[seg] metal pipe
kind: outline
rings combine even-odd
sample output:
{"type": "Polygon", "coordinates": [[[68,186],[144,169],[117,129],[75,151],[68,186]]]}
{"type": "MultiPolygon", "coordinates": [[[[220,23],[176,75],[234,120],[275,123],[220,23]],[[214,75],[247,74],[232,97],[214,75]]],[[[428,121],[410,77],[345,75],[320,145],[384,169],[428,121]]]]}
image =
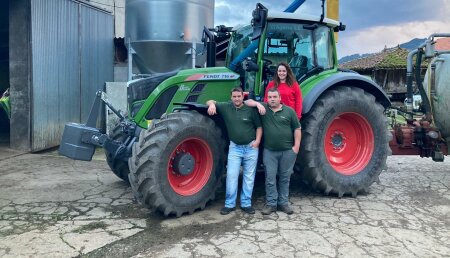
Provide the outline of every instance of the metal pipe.
{"type": "Polygon", "coordinates": [[[430,120],[431,123],[431,112],[430,114],[431,109],[430,102],[423,86],[421,79],[421,62],[423,51],[419,51],[416,58],[416,70],[415,68],[416,74],[415,74],[417,86],[419,90],[422,100],[424,104],[425,114],[426,112],[426,118],[430,120]]]}
{"type": "Polygon", "coordinates": [[[407,60],[407,73],[412,73],[413,71],[413,59],[414,55],[416,55],[419,50],[426,46],[426,41],[420,45],[419,46],[418,48],[408,53],[407,60]]]}
{"type": "Polygon", "coordinates": [[[133,51],[131,46],[131,42],[130,38],[127,38],[128,48],[128,81],[131,81],[132,79],[132,61],[133,51]]]}
{"type": "Polygon", "coordinates": [[[215,67],[216,61],[216,44],[214,36],[205,25],[204,30],[204,35],[202,40],[204,41],[206,47],[207,53],[207,67],[215,67]]]}
{"type": "Polygon", "coordinates": [[[446,60],[442,58],[435,58],[430,64],[430,72],[429,79],[430,77],[429,88],[429,97],[431,110],[432,112],[434,99],[436,96],[436,89],[435,91],[436,83],[436,72],[436,62],[442,62],[446,60]]]}
{"type": "MultiPolygon", "coordinates": [[[[430,47],[435,37],[450,37],[450,33],[434,33],[429,36],[427,40],[423,43],[416,49],[408,53],[408,56],[406,60],[406,111],[412,111],[413,93],[413,88],[412,86],[414,78],[414,72],[413,59],[416,55],[416,74],[415,74],[417,86],[420,92],[420,94],[424,103],[425,111],[430,116],[431,108],[430,102],[421,82],[420,71],[420,67],[422,63],[422,55],[426,50],[425,56],[433,54],[429,53],[430,49],[422,49],[425,47],[430,47]]],[[[438,53],[440,54],[448,51],[437,51],[433,53],[438,53]]]]}
{"type": "Polygon", "coordinates": [[[422,49],[426,44],[426,42],[424,42],[416,49],[408,53],[407,60],[407,70],[406,74],[407,78],[407,94],[406,105],[407,111],[411,112],[412,110],[413,104],[412,106],[413,100],[413,85],[412,87],[414,77],[413,72],[413,59],[416,54],[420,51],[424,51],[422,49]]]}
{"type": "Polygon", "coordinates": [[[216,65],[216,45],[214,41],[212,42],[208,41],[210,42],[207,42],[207,67],[215,67],[216,65]]]}
{"type": "MultiPolygon", "coordinates": [[[[416,49],[408,53],[407,60],[407,97],[406,104],[407,110],[412,110],[413,94],[413,88],[412,86],[414,77],[413,72],[413,59],[415,55],[417,55],[416,70],[416,81],[423,100],[425,105],[426,112],[429,112],[431,109],[430,103],[426,94],[424,99],[423,93],[425,92],[423,88],[420,76],[420,69],[422,54],[424,52],[423,48],[427,46],[427,42],[429,43],[433,41],[434,37],[450,37],[450,33],[434,33],[429,36],[427,40],[423,43],[416,49]]],[[[450,51],[441,51],[436,53],[442,54],[440,53],[450,52],[450,51]]]]}
{"type": "Polygon", "coordinates": [[[101,100],[105,103],[106,106],[112,110],[112,112],[118,116],[120,121],[124,120],[125,118],[121,111],[117,109],[112,105],[107,96],[106,93],[102,92],[101,91],[100,96],[101,100]]]}
{"type": "Polygon", "coordinates": [[[430,65],[430,70],[429,77],[430,75],[429,87],[430,105],[431,105],[435,104],[433,103],[434,101],[433,100],[436,94],[435,87],[435,78],[436,66],[435,62],[432,62],[430,65]]]}
{"type": "Polygon", "coordinates": [[[325,17],[325,7],[324,9],[325,4],[325,0],[322,0],[321,9],[322,7],[322,13],[320,18],[320,22],[322,23],[325,17]]]}
{"type": "Polygon", "coordinates": [[[434,38],[435,37],[450,37],[450,34],[448,33],[435,33],[431,35],[430,35],[426,41],[425,53],[425,57],[427,58],[431,58],[435,56],[436,54],[436,52],[433,44],[435,43],[434,38]]]}
{"type": "Polygon", "coordinates": [[[407,71],[406,75],[407,83],[407,91],[406,108],[408,112],[412,112],[413,94],[413,85],[412,87],[413,81],[413,66],[412,61],[413,63],[413,57],[418,54],[416,53],[420,50],[416,49],[408,53],[407,60],[407,71]]]}
{"type": "Polygon", "coordinates": [[[433,33],[435,34],[431,34],[428,38],[429,40],[433,40],[435,36],[436,37],[450,37],[450,33],[433,33]]]}
{"type": "Polygon", "coordinates": [[[408,53],[407,60],[407,74],[410,73],[412,73],[413,69],[413,58],[417,53],[420,50],[416,49],[408,53]]]}
{"type": "Polygon", "coordinates": [[[195,68],[196,64],[196,43],[194,42],[192,42],[191,56],[192,58],[192,68],[195,68]]]}
{"type": "Polygon", "coordinates": [[[296,11],[306,0],[295,0],[297,1],[293,1],[284,11],[285,12],[292,13],[296,11]]]}

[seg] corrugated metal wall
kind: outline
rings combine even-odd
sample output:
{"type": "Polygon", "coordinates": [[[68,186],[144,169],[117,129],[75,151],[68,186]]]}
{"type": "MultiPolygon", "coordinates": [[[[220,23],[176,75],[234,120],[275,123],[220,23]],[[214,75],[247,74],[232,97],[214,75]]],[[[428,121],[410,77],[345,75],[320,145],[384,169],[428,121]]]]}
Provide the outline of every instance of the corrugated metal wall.
{"type": "Polygon", "coordinates": [[[81,8],[81,17],[80,21],[81,27],[81,75],[81,97],[85,105],[81,105],[81,120],[84,124],[89,115],[92,103],[95,97],[94,93],[99,89],[99,86],[103,86],[105,82],[105,76],[109,81],[113,81],[114,72],[113,63],[114,51],[113,53],[114,41],[113,43],[114,27],[113,20],[110,15],[99,15],[99,11],[83,5],[81,8]],[[94,26],[96,24],[99,26],[94,26]]]}
{"type": "Polygon", "coordinates": [[[57,145],[60,140],[62,124],[67,121],[78,121],[80,106],[80,90],[78,46],[78,4],[70,1],[46,0],[31,0],[32,8],[32,92],[31,118],[32,134],[32,147],[33,151],[57,145]]]}
{"type": "Polygon", "coordinates": [[[31,4],[32,28],[32,93],[31,150],[36,151],[59,145],[65,122],[85,122],[96,91],[104,88],[104,82],[113,80],[113,19],[111,15],[75,1],[67,0],[32,0],[31,4]]]}

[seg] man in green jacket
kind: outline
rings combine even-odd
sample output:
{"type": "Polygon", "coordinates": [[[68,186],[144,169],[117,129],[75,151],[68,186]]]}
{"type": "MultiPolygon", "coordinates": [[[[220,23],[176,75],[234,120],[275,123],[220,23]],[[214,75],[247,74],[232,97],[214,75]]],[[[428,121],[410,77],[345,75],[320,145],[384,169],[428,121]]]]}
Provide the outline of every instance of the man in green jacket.
{"type": "Polygon", "coordinates": [[[255,108],[249,107],[243,104],[243,100],[244,96],[241,88],[234,88],[231,92],[231,102],[227,102],[217,103],[213,100],[207,101],[209,115],[214,115],[218,113],[224,119],[230,141],[227,166],[226,191],[226,196],[225,205],[220,212],[223,216],[235,210],[239,175],[241,164],[243,168],[243,177],[242,190],[240,196],[240,205],[242,210],[249,214],[254,214],[255,211],[251,204],[251,200],[255,177],[257,161],[258,161],[258,150],[262,135],[262,128],[259,115],[255,108]]]}
{"type": "Polygon", "coordinates": [[[289,205],[289,187],[290,179],[300,146],[301,136],[301,126],[294,110],[286,105],[282,105],[279,91],[275,88],[270,88],[267,94],[268,103],[261,103],[251,100],[247,100],[246,104],[250,106],[256,106],[260,112],[264,133],[264,149],[263,158],[266,174],[265,187],[266,185],[266,204],[261,212],[266,216],[276,211],[277,209],[288,214],[292,214],[293,210],[289,205]]]}

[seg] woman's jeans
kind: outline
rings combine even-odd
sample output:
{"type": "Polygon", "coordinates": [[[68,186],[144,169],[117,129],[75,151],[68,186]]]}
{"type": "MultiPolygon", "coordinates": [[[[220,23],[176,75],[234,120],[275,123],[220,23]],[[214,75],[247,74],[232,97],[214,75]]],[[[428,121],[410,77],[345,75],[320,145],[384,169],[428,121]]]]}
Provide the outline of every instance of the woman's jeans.
{"type": "Polygon", "coordinates": [[[238,182],[241,164],[243,169],[243,177],[242,190],[240,196],[240,207],[251,207],[251,199],[255,178],[255,174],[258,157],[258,148],[254,148],[251,146],[252,142],[246,145],[238,145],[230,141],[227,167],[226,190],[226,194],[225,207],[234,208],[236,205],[238,182]]]}

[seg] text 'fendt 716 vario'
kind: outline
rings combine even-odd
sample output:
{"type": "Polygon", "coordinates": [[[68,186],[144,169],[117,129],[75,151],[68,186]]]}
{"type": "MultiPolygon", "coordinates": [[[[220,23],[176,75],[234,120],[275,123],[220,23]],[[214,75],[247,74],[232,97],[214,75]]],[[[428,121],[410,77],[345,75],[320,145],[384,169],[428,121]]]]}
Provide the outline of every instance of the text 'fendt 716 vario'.
{"type": "MultiPolygon", "coordinates": [[[[129,180],[134,194],[139,202],[166,215],[172,214],[178,216],[204,208],[207,202],[212,199],[224,173],[227,139],[225,126],[218,116],[212,117],[206,115],[206,100],[229,101],[230,89],[241,86],[254,99],[261,100],[266,86],[280,61],[289,61],[303,92],[302,144],[295,168],[314,188],[326,194],[335,194],[340,197],[346,194],[356,196],[358,192],[367,190],[386,166],[390,136],[384,112],[391,103],[379,86],[372,81],[351,71],[340,71],[338,67],[334,33],[345,28],[340,22],[320,16],[316,17],[302,14],[270,12],[259,3],[253,13],[252,26],[244,26],[232,32],[227,54],[226,67],[211,67],[187,70],[131,81],[128,85],[128,116],[124,117],[117,111],[122,120],[109,136],[100,133],[95,126],[100,100],[111,106],[99,92],[87,124],[66,124],[60,149],[60,153],[74,159],[91,160],[96,145],[105,148],[108,163],[114,173],[124,180],[129,180]]],[[[208,66],[213,66],[215,55],[214,30],[205,30],[208,66]]]]}

